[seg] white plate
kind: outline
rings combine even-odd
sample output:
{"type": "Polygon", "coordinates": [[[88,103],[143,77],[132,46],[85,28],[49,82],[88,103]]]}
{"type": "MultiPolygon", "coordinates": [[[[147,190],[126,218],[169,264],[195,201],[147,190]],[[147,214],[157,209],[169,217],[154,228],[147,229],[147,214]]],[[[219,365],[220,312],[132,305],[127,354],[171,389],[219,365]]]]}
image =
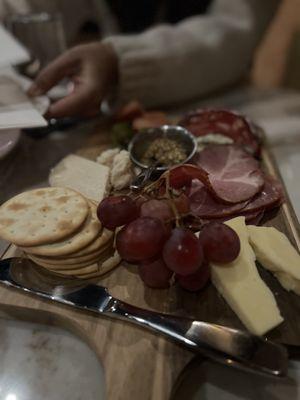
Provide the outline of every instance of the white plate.
{"type": "Polygon", "coordinates": [[[269,378],[243,372],[199,358],[192,361],[180,375],[171,400],[180,400],[184,399],[189,400],[295,400],[300,399],[300,361],[290,361],[288,378],[269,378]]]}
{"type": "Polygon", "coordinates": [[[20,130],[15,129],[17,130],[7,130],[3,131],[3,129],[0,133],[0,159],[4,158],[7,154],[11,152],[17,144],[19,142],[21,134],[20,130]]]}

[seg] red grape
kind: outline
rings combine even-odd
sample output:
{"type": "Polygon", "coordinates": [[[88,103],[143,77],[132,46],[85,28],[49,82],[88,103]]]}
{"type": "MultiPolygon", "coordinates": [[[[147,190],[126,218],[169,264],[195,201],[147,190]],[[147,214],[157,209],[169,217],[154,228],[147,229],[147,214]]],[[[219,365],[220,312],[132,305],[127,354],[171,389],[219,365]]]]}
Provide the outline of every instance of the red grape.
{"type": "Polygon", "coordinates": [[[168,268],[177,273],[184,276],[193,273],[201,266],[203,259],[202,247],[197,237],[190,231],[185,229],[179,228],[175,228],[172,232],[170,237],[165,244],[163,251],[163,258],[168,268]]]}
{"type": "Polygon", "coordinates": [[[163,221],[167,221],[173,219],[174,219],[174,214],[171,209],[168,203],[164,200],[151,199],[142,204],[141,209],[141,216],[158,218],[159,219],[163,221]]]}
{"type": "Polygon", "coordinates": [[[145,196],[147,195],[141,194],[137,197],[136,196],[135,202],[138,208],[140,209],[142,205],[143,204],[149,200],[149,197],[145,196]]]}
{"type": "Polygon", "coordinates": [[[212,222],[204,226],[199,236],[199,240],[202,245],[205,258],[210,262],[223,263],[227,263],[231,262],[235,260],[239,254],[240,250],[240,241],[238,236],[234,230],[228,226],[222,223],[212,222]]]}
{"type": "Polygon", "coordinates": [[[153,288],[168,288],[170,285],[170,280],[173,274],[171,270],[167,268],[163,260],[159,259],[154,261],[140,264],[139,267],[139,273],[141,278],[146,285],[147,286],[153,288]]]}
{"type": "Polygon", "coordinates": [[[209,280],[210,278],[210,268],[208,263],[203,263],[201,267],[194,273],[186,276],[176,275],[176,278],[180,286],[185,289],[191,291],[197,291],[203,289],[209,280]]]}
{"type": "Polygon", "coordinates": [[[116,247],[121,257],[128,262],[137,262],[150,259],[155,256],[159,255],[167,238],[167,232],[163,222],[156,218],[145,217],[141,217],[133,221],[121,229],[116,236],[116,247]]]}
{"type": "Polygon", "coordinates": [[[138,208],[134,201],[128,196],[110,196],[101,201],[97,209],[97,215],[99,220],[105,228],[113,230],[117,227],[127,224],[137,218],[139,214],[138,208]]]}

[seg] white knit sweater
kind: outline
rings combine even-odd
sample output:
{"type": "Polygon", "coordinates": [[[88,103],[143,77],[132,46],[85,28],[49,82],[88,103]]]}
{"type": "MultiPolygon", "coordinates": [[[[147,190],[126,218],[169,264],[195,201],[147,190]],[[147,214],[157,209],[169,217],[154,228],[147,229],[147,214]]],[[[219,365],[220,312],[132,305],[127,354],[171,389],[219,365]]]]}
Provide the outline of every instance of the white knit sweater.
{"type": "MultiPolygon", "coordinates": [[[[121,35],[111,36],[105,39],[113,45],[118,56],[119,68],[118,98],[122,103],[132,99],[139,99],[146,107],[169,105],[193,99],[236,82],[246,73],[251,61],[255,49],[264,31],[272,17],[280,0],[215,0],[206,15],[189,18],[175,25],[162,24],[137,35],[121,35]]],[[[66,30],[68,42],[72,41],[76,31],[85,19],[92,17],[98,19],[105,33],[109,34],[112,29],[116,31],[116,25],[104,0],[35,0],[0,0],[0,18],[7,12],[33,12],[44,11],[53,12],[58,11],[62,14],[66,30]]]]}
{"type": "Polygon", "coordinates": [[[174,104],[195,98],[235,82],[245,74],[250,64],[254,50],[271,18],[276,10],[279,0],[215,0],[207,15],[189,18],[174,26],[165,24],[153,28],[137,35],[121,35],[109,37],[105,40],[113,45],[119,60],[119,88],[118,92],[119,100],[123,102],[133,99],[138,99],[146,106],[150,107],[174,104]]]}

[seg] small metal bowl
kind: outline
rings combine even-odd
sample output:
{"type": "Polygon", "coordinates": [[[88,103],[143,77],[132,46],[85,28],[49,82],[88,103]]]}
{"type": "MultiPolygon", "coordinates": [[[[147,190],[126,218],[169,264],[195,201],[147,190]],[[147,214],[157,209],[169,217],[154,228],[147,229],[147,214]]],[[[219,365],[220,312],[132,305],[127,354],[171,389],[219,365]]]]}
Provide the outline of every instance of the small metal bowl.
{"type": "Polygon", "coordinates": [[[179,164],[184,164],[189,162],[195,154],[197,148],[197,144],[194,136],[188,131],[184,128],[179,126],[164,125],[156,128],[150,128],[146,129],[142,132],[136,134],[128,146],[128,150],[130,154],[133,163],[143,169],[153,168],[157,171],[163,172],[173,165],[164,166],[160,166],[146,165],[142,163],[142,159],[144,154],[148,147],[155,139],[162,138],[168,138],[173,140],[177,142],[182,145],[186,152],[187,158],[179,164]]]}

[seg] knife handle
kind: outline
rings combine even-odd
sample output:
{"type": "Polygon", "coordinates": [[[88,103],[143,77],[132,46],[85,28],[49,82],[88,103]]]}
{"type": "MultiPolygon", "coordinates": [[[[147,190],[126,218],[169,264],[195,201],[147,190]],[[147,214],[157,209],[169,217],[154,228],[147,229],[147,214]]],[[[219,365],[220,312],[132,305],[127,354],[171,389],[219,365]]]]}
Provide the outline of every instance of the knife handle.
{"type": "Polygon", "coordinates": [[[287,358],[286,350],[281,346],[246,332],[200,321],[155,312],[139,308],[116,299],[112,298],[104,311],[106,315],[128,321],[162,334],[172,339],[191,350],[195,351],[224,364],[229,364],[238,368],[280,376],[286,374],[287,358]]]}

